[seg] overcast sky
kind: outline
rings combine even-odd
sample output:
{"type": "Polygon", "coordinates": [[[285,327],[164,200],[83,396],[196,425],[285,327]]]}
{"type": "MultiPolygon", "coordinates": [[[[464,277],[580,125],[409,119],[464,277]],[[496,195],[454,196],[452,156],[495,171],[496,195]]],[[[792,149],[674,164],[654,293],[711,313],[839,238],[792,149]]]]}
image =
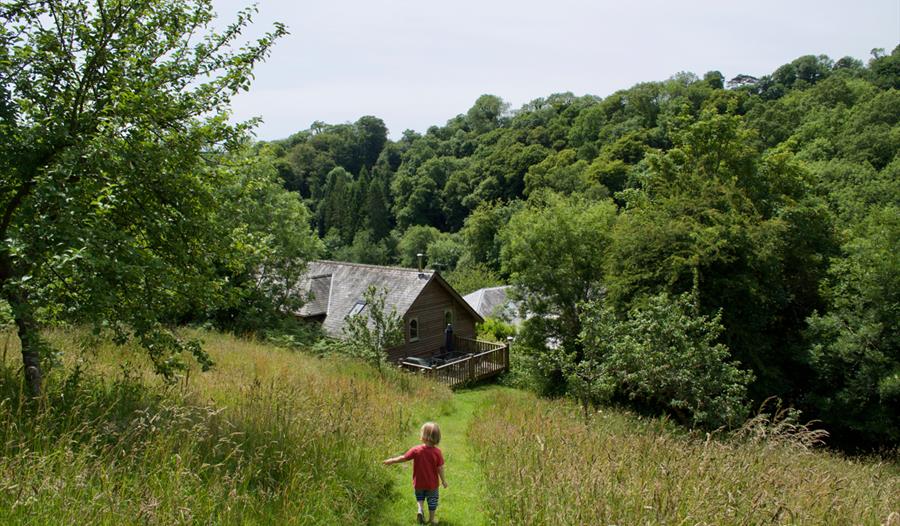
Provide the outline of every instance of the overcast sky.
{"type": "MultiPolygon", "coordinates": [[[[682,70],[702,74],[717,69],[728,79],[740,73],[760,76],[804,54],[827,54],[834,60],[848,55],[867,61],[872,48],[885,48],[887,52],[900,43],[900,0],[701,0],[687,1],[665,0],[598,1],[576,0],[454,0],[439,2],[424,0],[318,1],[260,0],[254,31],[269,28],[275,19],[286,24],[292,34],[280,41],[268,61],[255,69],[256,79],[250,91],[236,98],[232,107],[238,121],[258,115],[265,121],[256,129],[259,139],[277,139],[306,128],[316,119],[330,123],[351,122],[366,114],[383,118],[395,139],[406,129],[422,131],[468,110],[479,95],[489,93],[499,96],[516,108],[533,99],[564,91],[605,96],[643,81],[663,80],[682,70]]],[[[214,0],[218,12],[226,20],[251,0],[214,0]]]]}

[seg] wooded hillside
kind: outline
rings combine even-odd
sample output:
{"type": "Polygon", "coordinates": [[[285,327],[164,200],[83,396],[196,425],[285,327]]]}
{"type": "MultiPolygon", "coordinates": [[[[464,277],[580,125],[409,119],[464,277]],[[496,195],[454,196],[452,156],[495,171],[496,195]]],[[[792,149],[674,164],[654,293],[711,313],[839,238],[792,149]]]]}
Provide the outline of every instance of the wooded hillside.
{"type": "Polygon", "coordinates": [[[804,410],[807,417],[822,419],[837,441],[851,446],[896,443],[900,437],[900,357],[898,353],[900,198],[900,125],[900,46],[890,54],[875,49],[867,64],[850,57],[803,56],[760,78],[740,74],[727,82],[720,73],[680,73],[667,80],[639,84],[604,98],[563,93],[537,99],[514,111],[498,96],[481,95],[469,111],[421,134],[409,131],[393,142],[382,120],[368,115],[353,123],[331,125],[319,122],[287,139],[256,145],[259,155],[275,163],[286,188],[299,192],[311,210],[315,227],[331,259],[411,265],[418,251],[464,291],[505,281],[515,285],[527,308],[540,316],[527,323],[519,339],[528,349],[524,367],[545,392],[570,392],[588,401],[621,400],[647,410],[678,409],[686,423],[703,424],[702,410],[682,390],[707,381],[718,390],[729,386],[741,411],[773,394],[804,410]],[[584,330],[604,322],[611,331],[638,322],[654,300],[673,303],[681,297],[697,315],[722,329],[715,341],[726,349],[722,364],[739,370],[691,378],[680,387],[653,385],[629,373],[626,361],[611,369],[609,357],[622,358],[625,349],[599,349],[584,330]],[[547,349],[548,336],[561,342],[561,349],[547,349]],[[579,377],[593,388],[578,391],[579,377]]]}

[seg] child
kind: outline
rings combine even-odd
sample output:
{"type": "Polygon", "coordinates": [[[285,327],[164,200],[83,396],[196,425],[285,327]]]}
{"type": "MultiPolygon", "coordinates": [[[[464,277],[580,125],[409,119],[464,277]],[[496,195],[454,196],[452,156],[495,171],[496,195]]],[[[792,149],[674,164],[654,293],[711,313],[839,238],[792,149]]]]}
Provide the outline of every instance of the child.
{"type": "Polygon", "coordinates": [[[424,523],[424,516],[423,503],[427,499],[429,514],[429,524],[437,524],[435,513],[438,503],[438,478],[445,489],[448,487],[444,474],[443,466],[444,462],[441,450],[436,447],[441,437],[440,430],[437,424],[432,422],[427,422],[422,426],[420,436],[423,444],[409,449],[404,455],[384,460],[383,464],[388,465],[413,460],[413,484],[418,507],[417,518],[418,523],[424,523]]]}

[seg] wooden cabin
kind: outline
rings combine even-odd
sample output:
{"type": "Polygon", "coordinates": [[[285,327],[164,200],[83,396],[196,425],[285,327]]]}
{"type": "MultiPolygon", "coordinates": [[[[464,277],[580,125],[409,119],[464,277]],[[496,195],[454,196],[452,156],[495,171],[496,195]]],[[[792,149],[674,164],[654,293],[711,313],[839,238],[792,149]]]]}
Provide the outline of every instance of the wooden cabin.
{"type": "Polygon", "coordinates": [[[344,324],[348,316],[360,314],[364,316],[366,307],[363,295],[370,286],[386,291],[385,304],[386,311],[394,308],[403,321],[404,331],[404,344],[388,351],[389,360],[394,361],[410,356],[430,356],[440,353],[445,341],[445,330],[448,324],[452,325],[454,333],[457,337],[475,339],[475,325],[484,320],[435,270],[379,266],[331,261],[312,261],[301,288],[308,296],[307,302],[296,315],[301,317],[320,320],[325,333],[336,338],[343,338],[344,324]]]}
{"type": "Polygon", "coordinates": [[[371,285],[386,292],[385,307],[388,311],[393,308],[402,319],[404,330],[404,343],[386,351],[388,360],[453,386],[460,385],[494,376],[509,368],[509,345],[476,340],[476,324],[483,322],[483,318],[434,270],[380,266],[330,261],[312,261],[299,287],[307,302],[295,315],[302,318],[321,321],[324,333],[336,338],[343,338],[345,322],[349,316],[366,314],[365,292],[371,285]],[[452,326],[451,353],[447,348],[448,336],[445,332],[448,325],[452,326]]]}

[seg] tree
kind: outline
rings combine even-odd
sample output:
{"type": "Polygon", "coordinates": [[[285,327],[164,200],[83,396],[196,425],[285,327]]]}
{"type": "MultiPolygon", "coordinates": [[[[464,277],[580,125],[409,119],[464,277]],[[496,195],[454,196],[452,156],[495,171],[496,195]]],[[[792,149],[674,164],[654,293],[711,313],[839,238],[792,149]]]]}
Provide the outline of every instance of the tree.
{"type": "Polygon", "coordinates": [[[502,285],[503,283],[498,274],[483,264],[473,262],[471,263],[459,264],[456,269],[444,275],[445,278],[460,295],[466,295],[482,288],[498,286],[502,285]]]}
{"type": "Polygon", "coordinates": [[[829,303],[828,312],[813,314],[809,319],[810,352],[817,378],[809,397],[812,409],[828,426],[859,445],[900,444],[900,415],[897,410],[900,405],[900,332],[897,322],[900,311],[900,208],[894,203],[874,210],[860,223],[842,248],[844,257],[835,259],[829,272],[829,279],[825,282],[829,303]]]}
{"type": "Polygon", "coordinates": [[[887,89],[893,88],[900,89],[900,44],[892,50],[891,55],[885,55],[883,49],[872,49],[872,58],[869,63],[870,69],[874,78],[874,82],[882,88],[887,89]]]}
{"type": "Polygon", "coordinates": [[[610,303],[623,315],[644,298],[664,291],[673,296],[695,292],[701,314],[713,316],[720,311],[725,329],[723,340],[738,361],[753,369],[757,377],[750,393],[760,401],[772,395],[794,397],[809,379],[800,332],[805,318],[820,304],[817,282],[824,272],[824,255],[830,248],[830,216],[812,199],[803,199],[805,171],[789,153],[777,150],[762,156],[752,131],[743,126],[743,118],[709,109],[679,137],[675,149],[648,157],[648,169],[641,179],[641,188],[625,190],[627,206],[618,219],[612,237],[605,278],[610,303]]]}
{"type": "Polygon", "coordinates": [[[711,428],[739,425],[746,415],[746,388],[753,375],[730,360],[729,349],[717,341],[723,330],[719,316],[709,317],[697,313],[697,308],[687,294],[673,298],[664,293],[649,298],[644,306],[633,309],[624,319],[617,318],[612,309],[597,300],[585,306],[582,338],[585,356],[580,360],[571,360],[565,369],[570,383],[584,403],[619,398],[652,410],[665,410],[674,414],[682,424],[711,428]]]}
{"type": "Polygon", "coordinates": [[[492,147],[479,149],[475,156],[475,162],[472,168],[478,181],[470,199],[465,202],[468,208],[473,209],[481,203],[497,200],[509,201],[522,198],[524,190],[524,181],[525,175],[531,166],[543,160],[551,151],[543,146],[534,144],[526,146],[510,137],[505,135],[492,147]]]}
{"type": "Polygon", "coordinates": [[[522,201],[516,201],[507,205],[495,201],[483,203],[466,218],[465,223],[460,232],[466,251],[461,260],[461,266],[470,266],[476,264],[484,265],[493,271],[499,271],[500,265],[501,242],[499,234],[502,227],[507,224],[514,213],[521,208],[522,201]]]}
{"type": "MultiPolygon", "coordinates": [[[[880,170],[891,163],[900,149],[900,98],[900,89],[889,89],[855,105],[847,121],[836,140],[836,145],[843,157],[860,163],[868,162],[875,168],[880,170]]],[[[898,62],[900,62],[900,53],[898,53],[898,62]]]]}
{"type": "Polygon", "coordinates": [[[843,70],[848,70],[856,72],[860,72],[864,69],[864,65],[862,61],[853,57],[846,56],[836,60],[832,68],[834,71],[843,70]]]}
{"type": "Polygon", "coordinates": [[[392,239],[388,237],[377,240],[372,231],[367,229],[356,232],[352,244],[348,246],[342,246],[335,249],[330,255],[331,258],[341,261],[348,261],[367,264],[386,265],[391,262],[393,252],[391,243],[392,239]]]}
{"type": "Polygon", "coordinates": [[[578,336],[583,328],[578,305],[600,296],[602,288],[603,261],[611,240],[610,233],[616,219],[616,206],[610,201],[591,202],[575,197],[566,198],[550,192],[532,197],[528,206],[515,214],[501,233],[503,271],[507,273],[516,294],[522,301],[522,309],[534,315],[525,321],[520,339],[536,354],[538,372],[551,380],[548,388],[552,390],[565,388],[558,384],[561,371],[554,346],[580,360],[581,346],[578,336]]]}
{"type": "Polygon", "coordinates": [[[705,74],[702,81],[714,89],[724,89],[724,77],[722,73],[718,71],[710,71],[705,74]]]}
{"type": "Polygon", "coordinates": [[[328,152],[319,150],[304,139],[290,148],[286,154],[286,160],[291,168],[292,178],[285,181],[285,187],[291,190],[297,191],[304,197],[318,199],[323,198],[328,173],[336,167],[334,160],[328,152]]]}
{"type": "Polygon", "coordinates": [[[353,205],[355,185],[351,174],[341,167],[335,167],[328,175],[322,201],[320,201],[317,210],[317,224],[320,237],[334,230],[339,236],[343,244],[349,244],[352,240],[354,233],[352,226],[355,216],[362,212],[353,205]]]}
{"type": "Polygon", "coordinates": [[[531,166],[524,178],[524,194],[527,196],[536,191],[543,189],[549,189],[562,194],[584,193],[590,189],[590,184],[585,176],[588,163],[583,160],[578,160],[576,151],[572,149],[566,149],[548,156],[542,161],[531,166]]]}
{"type": "Polygon", "coordinates": [[[370,286],[363,295],[365,304],[360,312],[347,318],[344,330],[351,351],[371,364],[380,371],[386,358],[386,350],[403,343],[403,321],[392,306],[390,313],[385,310],[386,289],[380,291],[374,286],[370,286]]]}
{"type": "Polygon", "coordinates": [[[386,126],[382,119],[372,116],[363,116],[355,124],[357,131],[359,147],[361,151],[361,158],[365,167],[372,168],[376,162],[387,141],[387,135],[388,131],[386,126]]]}
{"type": "MultiPolygon", "coordinates": [[[[232,254],[239,253],[240,257],[231,257],[223,261],[223,266],[227,265],[228,290],[231,297],[225,309],[214,313],[220,324],[238,332],[259,330],[286,316],[293,319],[293,314],[302,306],[303,296],[296,293],[307,270],[307,262],[319,256],[323,249],[322,243],[310,228],[310,214],[297,193],[284,189],[279,180],[274,158],[264,155],[253,155],[247,151],[238,151],[221,159],[221,169],[228,177],[216,194],[220,203],[218,223],[223,226],[231,244],[232,254]]],[[[205,306],[197,304],[197,309],[201,311],[205,306]]]]}
{"type": "Polygon", "coordinates": [[[375,172],[369,182],[365,197],[366,217],[366,225],[371,232],[374,239],[379,240],[388,236],[392,227],[389,200],[389,183],[384,180],[375,172]]]}
{"type": "Polygon", "coordinates": [[[463,244],[458,234],[442,233],[436,239],[427,245],[426,252],[430,266],[443,272],[451,271],[456,268],[459,261],[465,249],[463,244]]]}
{"type": "Polygon", "coordinates": [[[440,238],[441,234],[436,228],[429,226],[422,226],[418,225],[409,228],[403,235],[398,244],[398,249],[401,265],[407,267],[413,268],[417,267],[419,263],[418,254],[426,254],[428,246],[435,241],[440,238]]]}
{"type": "Polygon", "coordinates": [[[453,173],[464,168],[464,163],[451,157],[434,157],[424,161],[418,168],[407,166],[398,171],[392,186],[397,224],[403,228],[413,225],[427,225],[443,228],[447,222],[442,204],[442,191],[453,173]]]}
{"type": "Polygon", "coordinates": [[[187,350],[204,359],[198,345],[182,342],[160,324],[192,303],[216,304],[225,285],[214,268],[229,251],[230,238],[217,222],[215,190],[224,177],[211,161],[218,151],[241,140],[248,125],[229,125],[226,118],[231,96],[249,86],[252,67],[267,55],[274,41],[287,32],[280,24],[257,41],[242,45],[240,39],[255,10],[240,11],[235,22],[219,33],[210,29],[215,17],[210,0],[136,0],[130,1],[44,0],[0,3],[0,90],[4,115],[0,127],[0,259],[0,294],[12,307],[21,343],[26,379],[33,394],[41,389],[41,350],[47,348],[39,334],[40,321],[54,317],[83,320],[115,329],[120,337],[137,336],[159,369],[170,373],[178,364],[174,352],[187,350]]]}
{"type": "Polygon", "coordinates": [[[467,113],[467,122],[476,133],[484,133],[493,129],[500,125],[501,118],[508,109],[508,104],[504,102],[501,98],[494,95],[485,94],[480,96],[476,101],[473,106],[467,113]]]}

